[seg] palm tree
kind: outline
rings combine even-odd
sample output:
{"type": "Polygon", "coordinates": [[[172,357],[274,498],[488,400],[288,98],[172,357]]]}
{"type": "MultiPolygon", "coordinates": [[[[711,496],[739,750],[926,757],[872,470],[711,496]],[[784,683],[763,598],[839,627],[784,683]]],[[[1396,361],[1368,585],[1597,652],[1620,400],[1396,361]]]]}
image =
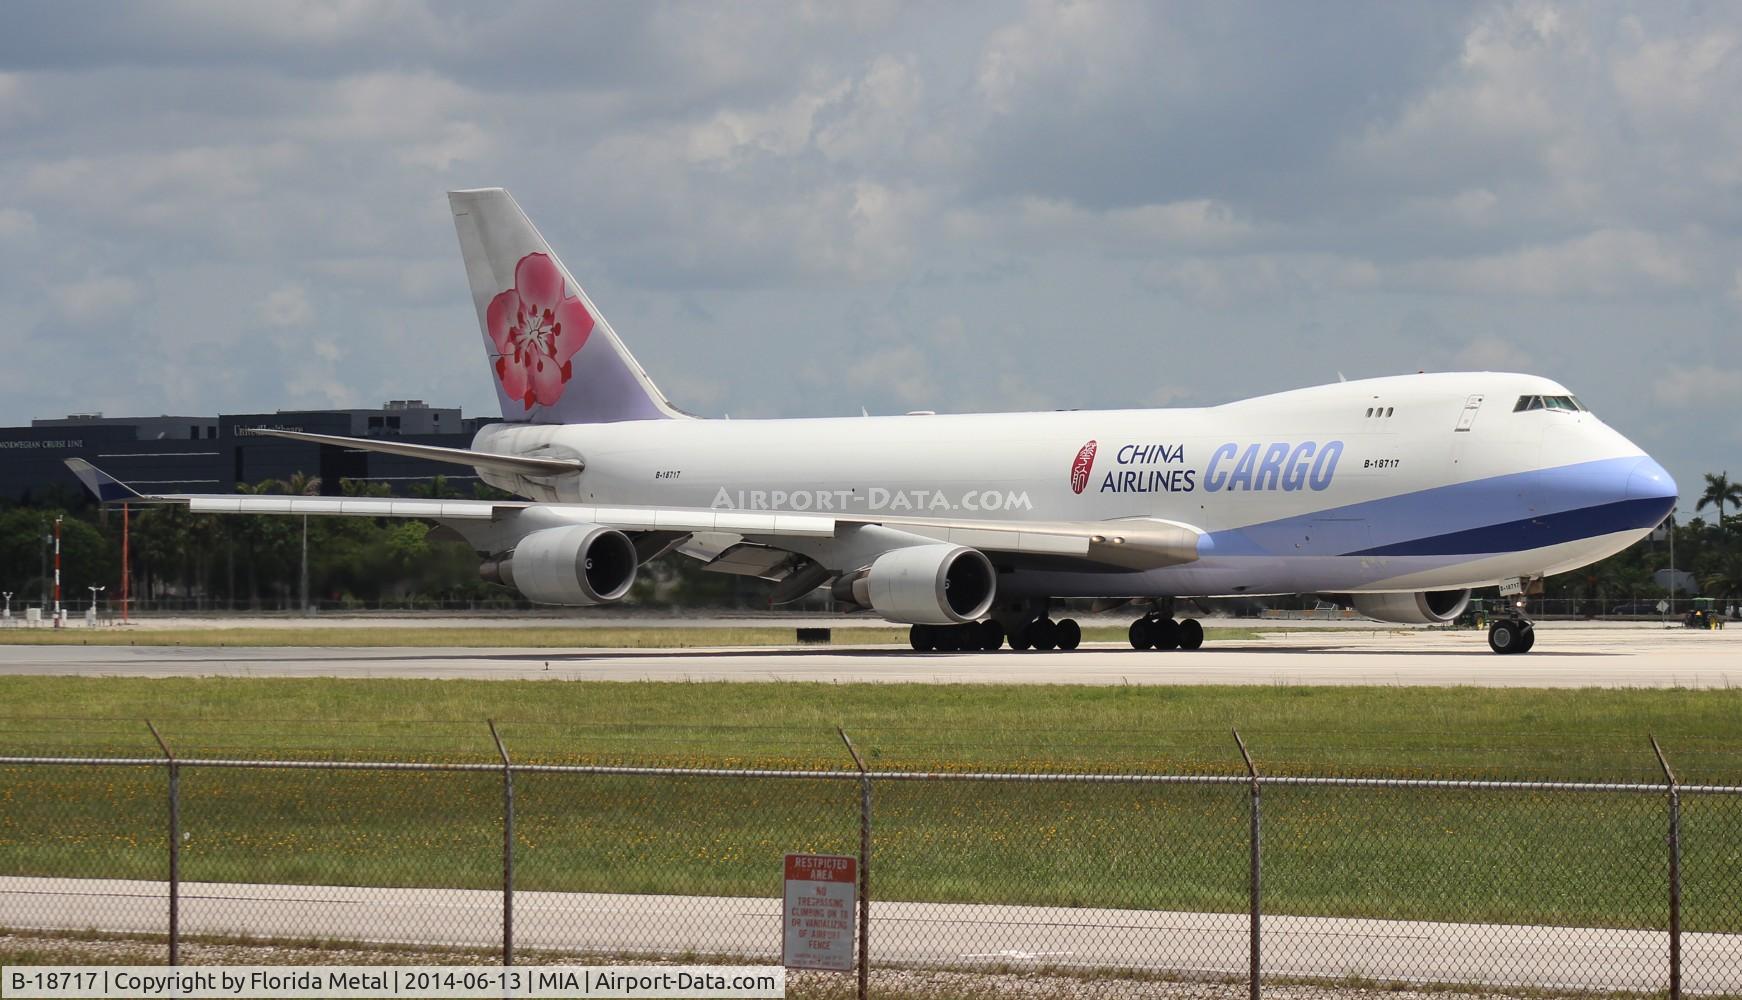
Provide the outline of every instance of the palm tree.
{"type": "Polygon", "coordinates": [[[1710,505],[1717,507],[1719,524],[1724,522],[1724,510],[1727,505],[1742,509],[1742,483],[1734,483],[1728,480],[1727,470],[1716,475],[1705,473],[1707,488],[1696,504],[1695,510],[1699,511],[1710,505]]]}
{"type": "Polygon", "coordinates": [[[392,495],[390,485],[386,483],[346,478],[339,480],[343,494],[348,497],[387,497],[392,495]]]}
{"type": "Polygon", "coordinates": [[[461,494],[453,488],[446,474],[436,474],[426,483],[413,484],[408,490],[408,495],[413,497],[437,499],[459,498],[461,494]]]}
{"type": "Polygon", "coordinates": [[[319,496],[322,488],[322,479],[317,476],[311,477],[299,470],[281,482],[281,486],[287,494],[294,496],[319,496]]]}

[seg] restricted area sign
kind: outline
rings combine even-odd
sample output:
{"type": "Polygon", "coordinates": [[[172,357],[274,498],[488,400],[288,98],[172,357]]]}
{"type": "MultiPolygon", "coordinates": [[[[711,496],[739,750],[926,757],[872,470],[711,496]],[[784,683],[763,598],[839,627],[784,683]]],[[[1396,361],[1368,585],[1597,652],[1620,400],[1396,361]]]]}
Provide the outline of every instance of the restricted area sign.
{"type": "Polygon", "coordinates": [[[851,856],[788,854],[785,858],[785,890],[783,964],[789,968],[806,969],[852,970],[854,965],[857,882],[857,859],[851,856]]]}

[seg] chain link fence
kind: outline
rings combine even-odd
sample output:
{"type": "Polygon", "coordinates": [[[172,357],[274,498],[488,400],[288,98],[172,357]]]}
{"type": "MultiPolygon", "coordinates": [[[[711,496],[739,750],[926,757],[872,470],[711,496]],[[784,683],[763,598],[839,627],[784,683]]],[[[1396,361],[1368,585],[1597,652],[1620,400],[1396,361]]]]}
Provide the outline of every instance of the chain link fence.
{"type": "Polygon", "coordinates": [[[857,856],[869,915],[855,956],[861,973],[802,973],[795,996],[904,995],[915,976],[966,975],[976,982],[1022,981],[1030,995],[1137,997],[1158,982],[1208,981],[1260,991],[1304,983],[1428,985],[1536,990],[1564,994],[1736,994],[1742,991],[1742,787],[1677,785],[1666,763],[1662,782],[1594,783],[1399,779],[1248,774],[929,773],[852,768],[825,771],[517,763],[500,743],[501,763],[221,760],[158,758],[0,758],[0,933],[48,939],[150,941],[173,964],[187,942],[327,949],[327,961],[397,950],[411,960],[781,963],[783,856],[797,853],[857,856]]]}

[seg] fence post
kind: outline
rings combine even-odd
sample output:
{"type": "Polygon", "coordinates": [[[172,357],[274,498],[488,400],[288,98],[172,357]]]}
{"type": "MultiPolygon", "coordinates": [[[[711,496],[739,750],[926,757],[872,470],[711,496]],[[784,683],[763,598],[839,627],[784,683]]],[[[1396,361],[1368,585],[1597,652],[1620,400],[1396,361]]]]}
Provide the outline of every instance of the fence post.
{"type": "Polygon", "coordinates": [[[503,788],[504,792],[503,825],[503,966],[513,965],[513,862],[514,822],[513,773],[510,758],[492,720],[486,720],[503,764],[503,788]]]}
{"type": "Polygon", "coordinates": [[[1679,784],[1654,734],[1649,740],[1666,778],[1668,798],[1669,902],[1669,924],[1670,1000],[1680,1000],[1682,983],[1681,952],[1681,894],[1679,833],[1680,829],[1679,784]]]}
{"type": "Polygon", "coordinates": [[[857,1000],[868,1000],[868,977],[870,901],[871,806],[872,802],[871,777],[863,759],[843,729],[837,728],[860,773],[860,836],[858,866],[859,870],[859,950],[857,968],[857,1000]]]}
{"type": "Polygon", "coordinates": [[[168,966],[179,966],[179,891],[180,869],[179,794],[179,765],[166,742],[150,721],[146,720],[147,726],[168,761],[169,886],[168,907],[168,966]]]}
{"type": "Polygon", "coordinates": [[[1233,735],[1250,776],[1249,890],[1249,1000],[1259,1000],[1261,967],[1261,793],[1259,777],[1252,759],[1238,731],[1234,728],[1233,735]]]}

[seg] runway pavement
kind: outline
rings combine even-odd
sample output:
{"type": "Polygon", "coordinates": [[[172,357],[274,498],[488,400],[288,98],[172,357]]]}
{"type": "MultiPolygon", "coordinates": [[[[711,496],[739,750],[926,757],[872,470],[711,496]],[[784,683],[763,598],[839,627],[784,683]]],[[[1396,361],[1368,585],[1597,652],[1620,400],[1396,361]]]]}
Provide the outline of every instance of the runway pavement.
{"type": "MultiPolygon", "coordinates": [[[[1662,931],[1396,921],[1298,916],[1265,916],[1263,946],[1265,975],[1660,992],[1668,981],[1668,935],[1662,931]]],[[[873,964],[942,969],[1033,968],[1240,976],[1248,970],[1246,914],[878,901],[872,908],[873,964]]],[[[180,899],[182,933],[489,949],[500,945],[501,897],[496,891],[209,883],[183,883],[180,899]]],[[[623,956],[705,955],[776,964],[780,961],[780,899],[536,892],[515,893],[516,947],[623,956]]],[[[167,918],[167,886],[163,882],[0,877],[0,908],[14,929],[163,934],[167,918]]],[[[1697,933],[1683,935],[1684,988],[1691,992],[1737,989],[1742,982],[1742,935],[1697,933]]]]}
{"type": "Polygon", "coordinates": [[[109,676],[396,677],[639,681],[774,681],[920,683],[1406,685],[1669,687],[1721,688],[1742,682],[1742,628],[1711,632],[1659,627],[1585,628],[1542,624],[1532,653],[1499,657],[1488,650],[1484,634],[1476,631],[1306,631],[1269,633],[1258,639],[1212,641],[1199,651],[1135,651],[1121,644],[1096,644],[1073,652],[919,653],[897,646],[645,649],[269,647],[219,648],[0,645],[0,676],[23,674],[109,676]]]}

